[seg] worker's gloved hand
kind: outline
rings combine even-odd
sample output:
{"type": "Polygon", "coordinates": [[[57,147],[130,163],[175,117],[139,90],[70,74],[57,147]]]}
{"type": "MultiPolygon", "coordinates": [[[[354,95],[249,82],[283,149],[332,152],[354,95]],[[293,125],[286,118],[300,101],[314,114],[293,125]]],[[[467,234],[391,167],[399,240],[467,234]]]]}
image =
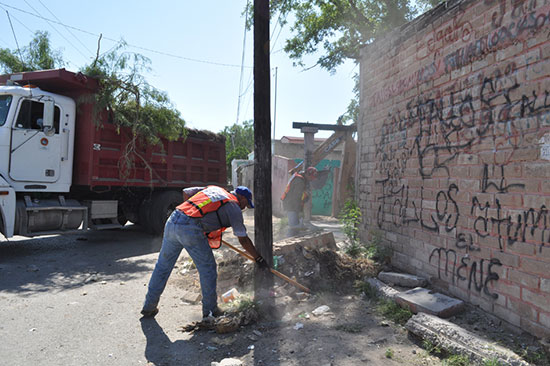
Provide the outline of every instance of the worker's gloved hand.
{"type": "Polygon", "coordinates": [[[261,256],[257,256],[259,257],[255,258],[255,261],[259,268],[264,269],[268,269],[269,267],[267,263],[263,257],[261,256]]]}

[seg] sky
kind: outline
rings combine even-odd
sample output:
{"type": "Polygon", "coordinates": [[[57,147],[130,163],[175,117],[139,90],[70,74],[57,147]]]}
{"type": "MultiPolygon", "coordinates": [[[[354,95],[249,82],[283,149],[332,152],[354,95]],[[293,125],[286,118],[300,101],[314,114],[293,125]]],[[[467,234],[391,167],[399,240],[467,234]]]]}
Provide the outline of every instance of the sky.
{"type": "MultiPolygon", "coordinates": [[[[123,39],[129,46],[128,51],[140,53],[151,60],[151,71],[144,74],[150,84],[166,92],[190,128],[220,132],[227,126],[253,119],[253,31],[244,31],[246,0],[175,1],[111,0],[80,1],[70,0],[0,0],[0,48],[14,49],[28,45],[36,31],[49,31],[53,49],[61,51],[68,70],[77,71],[96,57],[99,34],[103,35],[99,52],[106,52],[123,39]]],[[[344,113],[353,95],[353,76],[359,69],[352,61],[346,62],[333,75],[318,66],[306,71],[300,67],[296,67],[283,50],[285,40],[290,36],[290,23],[282,28],[273,20],[271,26],[271,120],[276,139],[286,136],[303,136],[298,129],[292,129],[292,122],[305,122],[334,124],[339,116],[344,113]]],[[[314,65],[318,57],[305,58],[306,67],[314,65]]],[[[331,131],[320,131],[314,137],[329,137],[331,131]]]]}

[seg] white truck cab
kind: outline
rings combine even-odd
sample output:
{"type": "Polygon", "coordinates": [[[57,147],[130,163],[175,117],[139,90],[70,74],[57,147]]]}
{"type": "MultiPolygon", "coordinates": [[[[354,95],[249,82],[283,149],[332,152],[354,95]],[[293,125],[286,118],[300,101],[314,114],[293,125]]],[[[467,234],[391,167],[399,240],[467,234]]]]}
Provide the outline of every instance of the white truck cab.
{"type": "MultiPolygon", "coordinates": [[[[16,232],[28,235],[28,226],[40,227],[42,224],[36,222],[39,215],[32,215],[28,207],[34,207],[35,214],[41,211],[40,206],[50,208],[46,210],[52,211],[50,200],[39,200],[36,195],[40,192],[57,193],[69,192],[72,180],[75,120],[75,102],[70,98],[43,91],[37,87],[8,85],[0,87],[0,206],[3,232],[6,237],[11,237],[16,232]],[[16,203],[17,194],[22,198],[16,203]]],[[[63,206],[66,202],[56,203],[53,207],[63,206]]],[[[60,201],[58,196],[54,201],[60,201]]],[[[81,216],[80,211],[77,216],[81,216]]]]}

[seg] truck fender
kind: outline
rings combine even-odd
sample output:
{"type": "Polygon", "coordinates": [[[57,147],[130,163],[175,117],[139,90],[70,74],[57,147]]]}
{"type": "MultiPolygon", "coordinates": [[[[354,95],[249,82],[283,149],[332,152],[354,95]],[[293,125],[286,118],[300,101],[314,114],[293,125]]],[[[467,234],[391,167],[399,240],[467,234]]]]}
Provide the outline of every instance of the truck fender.
{"type": "Polygon", "coordinates": [[[0,208],[1,220],[2,220],[0,229],[5,237],[8,238],[12,237],[14,232],[15,219],[16,205],[16,196],[15,191],[10,185],[4,178],[0,176],[0,208]]]}

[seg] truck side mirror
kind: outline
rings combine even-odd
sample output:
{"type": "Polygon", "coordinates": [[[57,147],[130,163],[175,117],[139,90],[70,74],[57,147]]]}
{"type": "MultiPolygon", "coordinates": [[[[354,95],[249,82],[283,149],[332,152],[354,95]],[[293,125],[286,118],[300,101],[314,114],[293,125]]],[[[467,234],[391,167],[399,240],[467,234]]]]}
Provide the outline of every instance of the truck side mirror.
{"type": "Polygon", "coordinates": [[[43,128],[46,135],[50,136],[54,134],[55,133],[54,126],[54,111],[55,105],[53,100],[46,100],[44,104],[43,124],[43,128]]]}

